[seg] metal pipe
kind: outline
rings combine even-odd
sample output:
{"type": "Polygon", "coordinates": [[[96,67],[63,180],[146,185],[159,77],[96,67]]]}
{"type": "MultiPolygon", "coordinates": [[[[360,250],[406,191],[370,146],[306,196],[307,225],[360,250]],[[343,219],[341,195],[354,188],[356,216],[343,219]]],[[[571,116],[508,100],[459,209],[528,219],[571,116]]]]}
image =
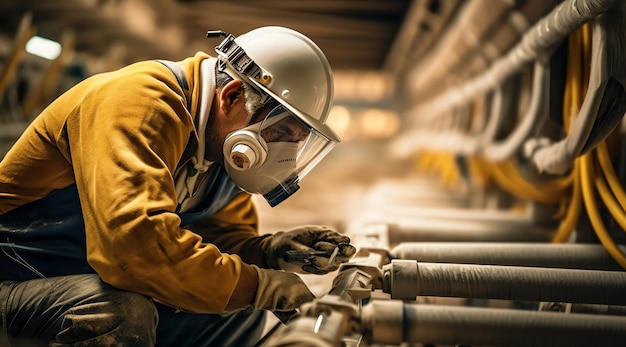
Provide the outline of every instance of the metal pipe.
{"type": "Polygon", "coordinates": [[[626,272],[568,269],[538,268],[510,266],[432,263],[426,263],[407,260],[393,260],[390,264],[383,266],[383,291],[391,294],[392,299],[413,299],[417,296],[433,296],[533,301],[549,301],[571,303],[608,304],[621,305],[626,304],[626,272]]]}
{"type": "Polygon", "coordinates": [[[433,81],[441,82],[445,74],[450,72],[457,76],[462,74],[467,67],[467,63],[474,60],[479,53],[484,52],[479,48],[487,46],[490,34],[500,29],[503,23],[515,13],[514,3],[505,1],[480,0],[463,2],[458,12],[456,20],[451,20],[446,29],[445,35],[440,35],[436,45],[432,47],[428,55],[423,58],[418,65],[411,69],[405,79],[409,79],[411,83],[407,89],[420,100],[426,100],[433,95],[433,81]],[[484,14],[485,8],[489,8],[489,15],[486,19],[484,14]],[[430,85],[431,89],[427,89],[430,85]]]}
{"type": "Polygon", "coordinates": [[[431,219],[398,219],[387,224],[389,244],[393,246],[404,242],[435,241],[462,241],[485,242],[546,242],[550,240],[554,230],[532,226],[529,222],[526,226],[518,223],[489,223],[480,221],[431,219]]]}
{"type": "Polygon", "coordinates": [[[583,304],[572,304],[571,309],[571,313],[583,313],[594,314],[611,315],[626,316],[626,306],[614,305],[605,305],[583,304]]]}
{"type": "Polygon", "coordinates": [[[362,313],[362,319],[366,332],[365,339],[373,343],[380,344],[398,345],[404,342],[442,344],[448,345],[517,346],[611,346],[621,345],[626,339],[626,317],[579,314],[565,314],[553,312],[543,312],[502,309],[416,304],[408,304],[396,301],[383,301],[375,300],[365,306],[362,313]]]}
{"type": "MultiPolygon", "coordinates": [[[[523,213],[516,213],[503,209],[493,209],[458,207],[433,207],[426,203],[421,206],[416,205],[414,201],[407,201],[406,204],[388,205],[377,206],[376,211],[381,216],[401,217],[405,220],[430,220],[434,219],[441,220],[463,220],[462,224],[468,221],[473,222],[484,222],[490,224],[510,225],[518,229],[522,228],[526,228],[533,223],[531,214],[527,212],[523,213]]],[[[416,195],[415,200],[420,199],[419,195],[416,195]]]]}
{"type": "MultiPolygon", "coordinates": [[[[410,260],[416,260],[421,262],[494,265],[563,268],[590,270],[603,270],[620,271],[621,267],[600,244],[561,244],[539,243],[496,243],[474,242],[409,242],[400,244],[389,252],[392,258],[410,260]]],[[[626,246],[619,247],[626,253],[626,246]]]]}
{"type": "Polygon", "coordinates": [[[430,1],[412,0],[403,22],[385,58],[384,68],[391,71],[397,76],[401,71],[403,74],[407,67],[408,63],[418,60],[428,48],[430,48],[444,29],[444,25],[454,14],[457,8],[462,2],[459,0],[449,0],[441,2],[437,2],[438,6],[438,12],[433,12],[428,7],[434,2],[430,1]]]}
{"type": "Polygon", "coordinates": [[[611,315],[626,316],[626,306],[618,305],[609,305],[587,304],[577,304],[557,302],[541,302],[539,304],[538,311],[548,311],[566,313],[581,313],[592,314],[611,315]]]}

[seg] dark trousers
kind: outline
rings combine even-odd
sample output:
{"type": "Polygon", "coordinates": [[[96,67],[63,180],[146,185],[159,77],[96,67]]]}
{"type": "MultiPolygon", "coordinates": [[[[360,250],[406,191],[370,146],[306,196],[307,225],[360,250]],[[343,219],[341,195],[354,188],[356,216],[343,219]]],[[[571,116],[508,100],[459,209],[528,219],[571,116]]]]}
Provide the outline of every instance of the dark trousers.
{"type": "Polygon", "coordinates": [[[194,314],[181,312],[157,303],[142,295],[117,289],[101,281],[97,274],[84,274],[38,279],[21,282],[4,281],[0,283],[0,347],[63,346],[116,346],[131,347],[156,346],[160,347],[183,346],[253,346],[260,338],[264,328],[265,313],[261,311],[244,310],[225,314],[194,314]]]}

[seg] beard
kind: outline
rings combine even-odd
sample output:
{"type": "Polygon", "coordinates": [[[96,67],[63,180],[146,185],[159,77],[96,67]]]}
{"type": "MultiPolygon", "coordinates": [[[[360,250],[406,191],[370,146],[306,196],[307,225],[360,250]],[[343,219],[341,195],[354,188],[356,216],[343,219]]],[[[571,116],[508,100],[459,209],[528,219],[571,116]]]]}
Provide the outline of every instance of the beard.
{"type": "Polygon", "coordinates": [[[206,159],[216,162],[222,165],[224,164],[223,150],[223,146],[226,136],[225,132],[228,130],[216,126],[215,122],[210,118],[209,118],[206,130],[204,135],[205,137],[205,155],[206,159]]]}

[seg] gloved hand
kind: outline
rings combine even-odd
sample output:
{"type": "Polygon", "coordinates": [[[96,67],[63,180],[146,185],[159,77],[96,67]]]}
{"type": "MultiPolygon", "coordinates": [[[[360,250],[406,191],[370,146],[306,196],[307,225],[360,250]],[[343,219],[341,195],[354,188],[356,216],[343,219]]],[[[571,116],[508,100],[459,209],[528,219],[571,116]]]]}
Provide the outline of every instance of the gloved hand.
{"type": "Polygon", "coordinates": [[[273,311],[290,311],[297,308],[302,304],[312,301],[315,297],[299,276],[293,273],[267,269],[263,269],[253,266],[257,272],[258,276],[258,284],[256,296],[253,305],[255,309],[263,309],[273,311]]]}
{"type": "Polygon", "coordinates": [[[286,232],[276,232],[270,239],[264,255],[267,263],[271,268],[300,273],[325,274],[337,270],[340,264],[346,262],[356,253],[356,249],[351,245],[348,237],[326,227],[309,225],[296,228],[286,232]],[[292,250],[315,251],[323,251],[322,255],[315,255],[303,261],[290,260],[293,262],[288,262],[287,252],[292,250]],[[334,256],[331,256],[337,247],[338,249],[334,256]]]}

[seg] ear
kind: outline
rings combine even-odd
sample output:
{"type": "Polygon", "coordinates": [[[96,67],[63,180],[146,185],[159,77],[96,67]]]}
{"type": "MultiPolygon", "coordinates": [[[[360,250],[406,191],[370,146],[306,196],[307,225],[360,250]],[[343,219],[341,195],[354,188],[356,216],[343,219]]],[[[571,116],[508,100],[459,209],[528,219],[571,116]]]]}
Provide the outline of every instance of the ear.
{"type": "Polygon", "coordinates": [[[218,94],[218,96],[220,103],[220,108],[223,113],[226,114],[232,109],[236,102],[239,97],[242,96],[243,90],[243,83],[238,80],[232,80],[222,87],[222,88],[218,94]]]}

